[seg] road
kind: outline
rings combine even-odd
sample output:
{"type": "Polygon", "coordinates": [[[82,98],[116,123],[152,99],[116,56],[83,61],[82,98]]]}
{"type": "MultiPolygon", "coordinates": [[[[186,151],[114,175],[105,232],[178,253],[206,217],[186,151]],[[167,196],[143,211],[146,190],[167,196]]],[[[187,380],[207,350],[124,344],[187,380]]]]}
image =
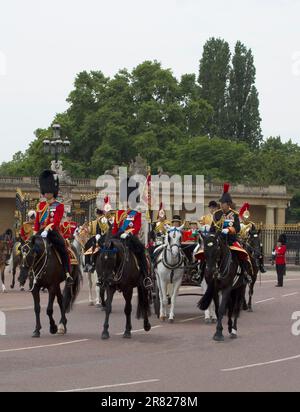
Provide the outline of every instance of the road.
{"type": "MultiPolygon", "coordinates": [[[[237,340],[230,340],[226,331],[224,344],[212,341],[215,325],[205,325],[202,313],[196,307],[197,297],[178,297],[175,324],[162,323],[152,315],[152,327],[150,334],[142,331],[142,322],[134,319],[133,324],[135,331],[131,340],[122,339],[125,322],[122,297],[118,294],[114,302],[111,320],[111,339],[104,342],[100,338],[104,314],[100,309],[88,306],[86,282],[79,296],[78,301],[72,313],[68,315],[68,333],[64,336],[49,335],[48,320],[44,308],[42,316],[42,334],[40,339],[31,339],[34,323],[31,294],[27,292],[12,291],[0,295],[0,310],[6,314],[7,336],[0,336],[0,391],[49,391],[140,392],[239,391],[300,391],[300,337],[292,334],[292,314],[300,309],[300,273],[292,272],[287,274],[284,288],[275,288],[275,272],[268,272],[256,287],[254,301],[254,313],[242,313],[239,323],[237,340]]],[[[47,294],[42,295],[42,304],[46,304],[47,294]]],[[[58,321],[59,315],[57,306],[54,312],[58,321]]]]}

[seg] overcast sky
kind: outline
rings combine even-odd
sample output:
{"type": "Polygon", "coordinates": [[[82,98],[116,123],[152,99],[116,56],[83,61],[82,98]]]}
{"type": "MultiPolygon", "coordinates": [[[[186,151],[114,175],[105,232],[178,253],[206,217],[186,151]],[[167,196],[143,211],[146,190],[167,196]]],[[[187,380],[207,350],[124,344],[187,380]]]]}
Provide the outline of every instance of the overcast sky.
{"type": "Polygon", "coordinates": [[[253,50],[257,72],[257,85],[260,96],[263,136],[281,135],[285,141],[290,138],[300,144],[300,0],[111,0],[12,0],[2,1],[0,12],[0,126],[1,146],[0,161],[8,161],[16,151],[25,150],[34,137],[32,132],[39,127],[48,127],[56,113],[67,109],[66,98],[73,86],[75,75],[82,70],[100,70],[111,77],[121,68],[125,67],[130,69],[147,59],[157,59],[167,68],[171,68],[177,77],[184,73],[197,73],[204,43],[211,36],[224,38],[229,42],[232,50],[236,41],[240,40],[253,50]]]}

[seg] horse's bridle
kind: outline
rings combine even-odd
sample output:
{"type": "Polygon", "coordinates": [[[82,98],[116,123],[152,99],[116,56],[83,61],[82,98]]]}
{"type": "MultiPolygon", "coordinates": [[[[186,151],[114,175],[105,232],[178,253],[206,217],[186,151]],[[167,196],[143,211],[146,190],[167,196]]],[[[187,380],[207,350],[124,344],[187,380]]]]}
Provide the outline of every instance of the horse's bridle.
{"type": "Polygon", "coordinates": [[[48,253],[46,240],[43,237],[42,239],[44,247],[44,250],[42,254],[38,259],[36,262],[37,257],[37,253],[35,252],[34,251],[33,257],[33,261],[30,267],[28,263],[27,258],[32,249],[30,247],[28,242],[24,244],[21,248],[23,258],[25,263],[30,271],[32,272],[34,280],[32,290],[40,277],[43,273],[47,264],[48,258],[48,253]],[[45,259],[44,260],[39,270],[36,273],[36,269],[43,259],[45,259]],[[27,251],[25,251],[25,248],[27,248],[27,251]]]}

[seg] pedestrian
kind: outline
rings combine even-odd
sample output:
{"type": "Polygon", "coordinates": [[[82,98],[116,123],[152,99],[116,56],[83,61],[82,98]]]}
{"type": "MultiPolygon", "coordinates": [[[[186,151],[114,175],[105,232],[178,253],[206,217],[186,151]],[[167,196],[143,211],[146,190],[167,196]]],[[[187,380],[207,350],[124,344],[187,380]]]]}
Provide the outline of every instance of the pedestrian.
{"type": "Polygon", "coordinates": [[[283,287],[283,277],[285,276],[286,272],[286,258],[285,258],[287,247],[286,248],[286,243],[287,239],[285,234],[281,234],[278,239],[277,245],[274,250],[273,253],[273,260],[272,264],[274,264],[274,259],[276,265],[277,279],[278,283],[277,283],[276,287],[283,287]]]}

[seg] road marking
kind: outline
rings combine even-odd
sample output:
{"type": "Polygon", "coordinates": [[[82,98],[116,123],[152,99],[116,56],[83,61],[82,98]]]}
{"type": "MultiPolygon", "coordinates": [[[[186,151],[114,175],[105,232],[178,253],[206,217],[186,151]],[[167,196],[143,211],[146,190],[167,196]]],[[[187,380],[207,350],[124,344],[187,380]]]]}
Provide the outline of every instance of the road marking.
{"type": "Polygon", "coordinates": [[[152,379],[150,380],[139,381],[133,382],[123,383],[111,385],[105,385],[96,387],[92,387],[76,389],[60,391],[57,391],[61,393],[76,392],[88,391],[104,389],[115,388],[125,386],[130,386],[143,384],[150,383],[156,383],[161,381],[158,379],[152,379]]]}
{"type": "Polygon", "coordinates": [[[276,299],[273,297],[268,299],[267,299],[255,302],[255,304],[263,303],[266,302],[271,301],[276,299]]]}
{"type": "MultiPolygon", "coordinates": [[[[132,330],[131,333],[137,333],[142,332],[149,333],[147,332],[143,329],[139,329],[137,330],[132,330]]],[[[156,325],[158,326],[153,326],[152,325],[151,330],[154,329],[160,328],[163,326],[161,325],[156,325]]],[[[124,334],[124,332],[120,333],[115,334],[115,336],[120,336],[124,334]]]]}
{"type": "Polygon", "coordinates": [[[8,349],[0,350],[0,353],[14,352],[21,351],[38,349],[43,348],[47,348],[52,347],[61,346],[85,342],[90,340],[88,339],[80,339],[82,340],[77,340],[73,341],[65,342],[54,344],[43,345],[39,346],[27,347],[20,348],[8,349]]]}
{"type": "Polygon", "coordinates": [[[183,323],[191,321],[198,319],[204,318],[204,315],[200,315],[202,316],[199,316],[187,319],[181,320],[180,319],[179,323],[183,323]]]}
{"type": "Polygon", "coordinates": [[[288,361],[298,359],[300,359],[300,355],[296,355],[296,356],[285,358],[275,360],[266,362],[264,362],[253,364],[246,365],[238,367],[225,369],[221,369],[222,372],[228,372],[235,371],[252,368],[262,366],[274,364],[288,361]]]}
{"type": "Polygon", "coordinates": [[[282,295],[282,297],[286,297],[298,295],[299,293],[300,292],[295,292],[293,293],[282,295]]]}

